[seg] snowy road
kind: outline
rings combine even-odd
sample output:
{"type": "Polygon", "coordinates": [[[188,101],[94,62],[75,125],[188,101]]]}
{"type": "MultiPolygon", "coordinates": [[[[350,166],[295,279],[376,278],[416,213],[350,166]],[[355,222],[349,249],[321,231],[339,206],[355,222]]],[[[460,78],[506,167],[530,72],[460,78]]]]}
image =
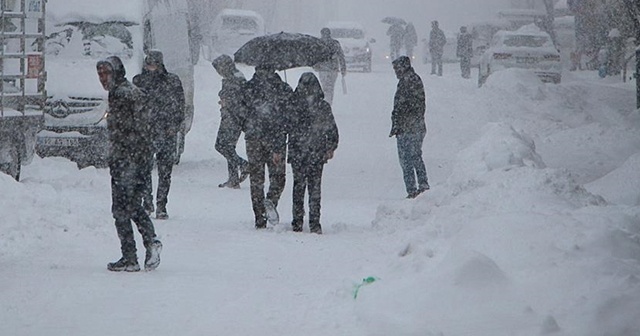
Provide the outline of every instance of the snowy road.
{"type": "MultiPolygon", "coordinates": [[[[620,325],[640,330],[629,312],[638,311],[638,285],[624,282],[627,276],[640,276],[640,248],[630,245],[614,263],[597,253],[618,243],[592,244],[604,224],[618,228],[636,225],[640,211],[637,204],[605,206],[602,199],[589,194],[564,175],[567,170],[580,185],[593,182],[621,166],[640,149],[640,125],[629,84],[598,81],[593,73],[566,74],[562,86],[543,85],[519,72],[498,75],[479,90],[474,80],[462,80],[455,65],[447,66],[445,78],[429,76],[422,65],[416,66],[427,87],[429,131],[424,148],[432,192],[414,201],[406,200],[394,140],[387,137],[396,79],[391,69],[381,64],[371,74],[349,73],[349,95],[342,95],[338,86],[333,109],[340,132],[340,144],[335,157],[326,168],[323,181],[322,222],[325,236],[291,233],[291,171],[279,208],[282,224],[270,231],[254,231],[247,181],[239,191],[216,188],[226,177],[226,162],[213,148],[219,120],[217,105],[219,78],[208,64],[199,64],[196,74],[196,115],[181,164],[175,168],[168,209],[170,220],[154,222],[165,249],[157,272],[116,275],[106,270],[106,263],[119,258],[119,244],[110,214],[109,171],[90,168],[79,171],[66,159],[37,159],[23,170],[22,184],[0,175],[0,321],[0,335],[392,335],[530,335],[552,330],[556,320],[564,335],[584,335],[600,316],[596,312],[611,299],[629,293],[620,304],[620,325]],[[526,146],[528,140],[504,132],[497,122],[508,125],[535,142],[535,150],[547,168],[527,160],[537,160],[530,147],[513,151],[509,145],[526,146]],[[353,299],[353,287],[370,275],[381,280],[362,288],[358,300],[353,299]],[[502,295],[488,296],[484,281],[499,285],[502,295]],[[456,274],[461,291],[451,290],[448,274],[456,274]],[[499,165],[499,169],[474,166],[476,162],[499,165]],[[595,272],[591,268],[607,264],[613,269],[595,272]],[[583,246],[585,254],[577,257],[573,246],[583,246]],[[584,279],[583,285],[576,285],[574,279],[584,279]]],[[[294,87],[301,70],[287,72],[288,82],[294,87]]]]}

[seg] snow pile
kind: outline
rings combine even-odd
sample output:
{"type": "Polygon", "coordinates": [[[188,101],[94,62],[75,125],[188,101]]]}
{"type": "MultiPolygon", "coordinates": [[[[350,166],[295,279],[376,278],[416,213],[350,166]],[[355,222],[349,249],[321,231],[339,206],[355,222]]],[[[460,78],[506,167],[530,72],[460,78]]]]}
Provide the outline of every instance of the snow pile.
{"type": "Polygon", "coordinates": [[[460,153],[454,172],[445,185],[437,187],[410,205],[382,205],[373,224],[378,228],[404,227],[408,230],[391,231],[406,243],[398,246],[398,257],[382,280],[364,289],[358,298],[358,315],[370,329],[371,335],[464,335],[473,330],[473,335],[532,335],[559,332],[565,335],[637,335],[640,331],[637,313],[640,309],[640,274],[635,266],[640,260],[639,233],[640,209],[608,207],[601,197],[591,194],[575,182],[568,172],[546,168],[530,139],[504,124],[488,124],[478,141],[460,153]]]}
{"type": "Polygon", "coordinates": [[[629,177],[637,176],[640,171],[640,152],[629,158],[623,165],[601,178],[593,182],[586,185],[587,189],[596,194],[602,195],[608,202],[633,206],[640,206],[640,179],[629,177]]]}

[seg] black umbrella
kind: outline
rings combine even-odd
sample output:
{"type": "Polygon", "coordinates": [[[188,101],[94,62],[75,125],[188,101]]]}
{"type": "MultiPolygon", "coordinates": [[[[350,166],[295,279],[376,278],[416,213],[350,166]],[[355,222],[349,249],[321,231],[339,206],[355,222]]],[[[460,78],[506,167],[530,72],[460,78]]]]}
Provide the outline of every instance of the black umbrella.
{"type": "Polygon", "coordinates": [[[384,23],[392,25],[397,24],[404,25],[408,24],[407,23],[404,19],[396,17],[386,17],[381,21],[384,23]]]}
{"type": "Polygon", "coordinates": [[[267,35],[254,38],[249,41],[234,53],[234,62],[254,66],[262,65],[274,67],[277,70],[284,70],[292,68],[308,66],[310,67],[318,63],[331,59],[332,55],[332,50],[325,42],[316,37],[307,34],[281,32],[277,34],[267,35]]]}

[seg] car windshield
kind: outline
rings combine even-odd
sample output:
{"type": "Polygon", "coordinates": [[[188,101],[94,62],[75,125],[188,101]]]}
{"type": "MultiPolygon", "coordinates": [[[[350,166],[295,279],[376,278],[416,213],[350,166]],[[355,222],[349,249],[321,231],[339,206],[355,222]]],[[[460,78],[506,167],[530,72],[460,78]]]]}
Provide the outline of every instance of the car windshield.
{"type": "Polygon", "coordinates": [[[258,32],[258,25],[256,21],[250,17],[236,16],[223,16],[222,27],[223,29],[231,31],[243,31],[258,32]]]}
{"type": "Polygon", "coordinates": [[[121,21],[114,21],[99,23],[95,23],[83,21],[76,21],[74,22],[68,22],[54,26],[50,31],[54,31],[47,36],[46,47],[46,52],[48,55],[68,58],[89,58],[98,59],[113,55],[125,59],[130,59],[133,54],[133,41],[130,27],[137,25],[137,23],[121,21]]]}
{"type": "Polygon", "coordinates": [[[504,41],[504,45],[510,47],[543,47],[548,43],[549,39],[545,36],[523,35],[513,35],[505,37],[504,41]]]}
{"type": "Polygon", "coordinates": [[[331,28],[331,37],[336,38],[345,38],[358,39],[362,39],[364,38],[364,34],[363,30],[355,29],[331,28]]]}

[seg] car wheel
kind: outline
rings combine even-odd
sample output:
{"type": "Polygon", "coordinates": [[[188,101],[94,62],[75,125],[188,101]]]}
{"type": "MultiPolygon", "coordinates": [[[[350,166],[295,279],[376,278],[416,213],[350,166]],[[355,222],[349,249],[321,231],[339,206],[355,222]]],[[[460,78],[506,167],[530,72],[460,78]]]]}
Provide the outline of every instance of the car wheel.
{"type": "Polygon", "coordinates": [[[370,73],[372,70],[372,64],[370,60],[364,67],[363,70],[363,72],[370,73]]]}
{"type": "Polygon", "coordinates": [[[16,181],[20,181],[21,165],[21,159],[19,149],[14,147],[9,151],[11,161],[6,163],[0,163],[0,171],[1,171],[13,177],[16,181]]]}

